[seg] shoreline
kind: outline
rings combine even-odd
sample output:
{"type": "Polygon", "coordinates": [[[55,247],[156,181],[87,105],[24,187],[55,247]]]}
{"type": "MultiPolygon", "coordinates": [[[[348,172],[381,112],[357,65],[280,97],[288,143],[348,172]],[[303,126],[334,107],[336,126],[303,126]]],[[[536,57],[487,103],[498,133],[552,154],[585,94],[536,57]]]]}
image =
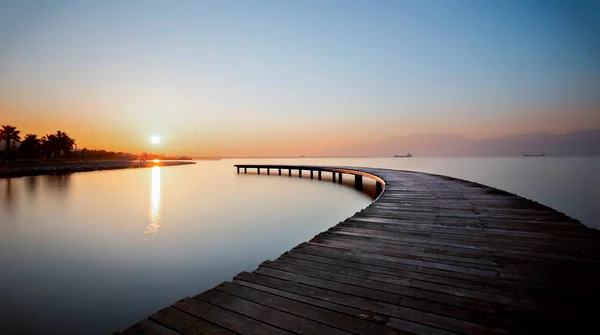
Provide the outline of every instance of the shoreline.
{"type": "Polygon", "coordinates": [[[11,164],[0,164],[0,178],[11,178],[55,174],[67,174],[71,173],[121,169],[144,168],[148,168],[156,166],[175,166],[193,164],[197,164],[192,161],[164,161],[158,162],[148,161],[144,162],[138,161],[51,161],[45,162],[15,162],[11,164]]]}

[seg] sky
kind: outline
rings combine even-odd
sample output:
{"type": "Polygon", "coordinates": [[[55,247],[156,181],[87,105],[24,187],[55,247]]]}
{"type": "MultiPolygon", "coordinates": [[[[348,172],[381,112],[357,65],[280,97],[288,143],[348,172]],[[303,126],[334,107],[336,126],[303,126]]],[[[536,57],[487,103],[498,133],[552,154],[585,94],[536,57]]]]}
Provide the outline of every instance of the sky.
{"type": "Polygon", "coordinates": [[[583,129],[600,128],[600,1],[511,0],[335,1],[132,1],[0,1],[0,124],[12,124],[25,133],[43,134],[63,130],[76,139],[79,148],[208,156],[265,156],[316,155],[332,147],[356,144],[413,133],[451,133],[477,138],[540,132],[563,133],[583,129]],[[153,134],[161,137],[160,146],[149,143],[153,134]]]}

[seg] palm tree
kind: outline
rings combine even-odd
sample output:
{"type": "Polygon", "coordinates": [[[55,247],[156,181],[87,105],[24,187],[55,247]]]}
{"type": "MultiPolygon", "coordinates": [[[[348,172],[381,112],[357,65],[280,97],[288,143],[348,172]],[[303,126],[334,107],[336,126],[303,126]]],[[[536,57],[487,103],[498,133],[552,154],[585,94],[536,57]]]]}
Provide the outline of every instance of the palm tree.
{"type": "Polygon", "coordinates": [[[17,128],[9,125],[3,125],[1,130],[0,131],[0,140],[5,140],[6,148],[5,147],[6,155],[6,160],[10,162],[10,150],[11,146],[10,144],[11,140],[18,141],[20,141],[20,131],[16,129],[17,128]]]}
{"type": "Polygon", "coordinates": [[[40,141],[41,143],[41,147],[43,155],[45,156],[47,160],[50,160],[51,158],[52,153],[56,151],[57,144],[57,140],[56,136],[52,134],[50,135],[46,134],[46,135],[42,137],[40,141]]]}
{"type": "Polygon", "coordinates": [[[70,153],[74,146],[75,142],[75,140],[70,137],[66,132],[63,132],[59,130],[55,135],[57,143],[56,146],[57,153],[59,156],[61,152],[65,154],[66,157],[70,156],[70,153]]]}
{"type": "Polygon", "coordinates": [[[38,158],[40,150],[40,145],[41,140],[39,140],[36,134],[26,134],[24,139],[19,149],[23,154],[23,156],[30,158],[38,158]]]}

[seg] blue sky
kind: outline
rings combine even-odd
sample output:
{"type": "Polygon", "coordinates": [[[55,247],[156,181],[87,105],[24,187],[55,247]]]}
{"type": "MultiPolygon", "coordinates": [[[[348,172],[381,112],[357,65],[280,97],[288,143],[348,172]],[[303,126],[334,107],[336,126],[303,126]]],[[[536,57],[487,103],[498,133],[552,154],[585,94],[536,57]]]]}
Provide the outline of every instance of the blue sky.
{"type": "Polygon", "coordinates": [[[0,109],[10,122],[38,128],[48,124],[50,114],[71,120],[73,127],[95,123],[88,132],[119,132],[119,124],[136,124],[136,132],[128,141],[154,131],[172,137],[178,132],[191,136],[199,129],[206,139],[235,145],[235,134],[266,141],[278,140],[288,134],[325,139],[332,134],[354,134],[358,140],[381,133],[381,137],[414,132],[448,132],[479,136],[516,132],[561,131],[600,126],[600,21],[600,7],[598,1],[424,1],[4,1],[0,3],[0,101],[0,109]]]}

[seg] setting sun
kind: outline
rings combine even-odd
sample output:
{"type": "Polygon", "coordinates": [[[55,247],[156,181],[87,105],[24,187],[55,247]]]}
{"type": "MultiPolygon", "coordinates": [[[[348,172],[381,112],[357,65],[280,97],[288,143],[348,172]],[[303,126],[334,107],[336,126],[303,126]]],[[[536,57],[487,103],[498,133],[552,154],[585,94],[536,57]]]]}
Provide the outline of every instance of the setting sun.
{"type": "Polygon", "coordinates": [[[160,144],[161,140],[161,138],[159,136],[155,135],[151,137],[151,143],[155,145],[158,144],[160,144]]]}

